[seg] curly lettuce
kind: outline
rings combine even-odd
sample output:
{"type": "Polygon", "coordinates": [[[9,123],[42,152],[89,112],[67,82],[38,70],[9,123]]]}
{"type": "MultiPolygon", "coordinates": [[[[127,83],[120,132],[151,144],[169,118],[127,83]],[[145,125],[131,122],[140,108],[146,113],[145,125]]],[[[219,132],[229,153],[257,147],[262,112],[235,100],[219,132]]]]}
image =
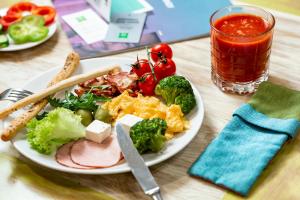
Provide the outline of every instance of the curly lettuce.
{"type": "Polygon", "coordinates": [[[75,114],[71,111],[67,109],[63,108],[56,108],[47,114],[43,119],[39,120],[35,118],[30,121],[27,125],[27,140],[33,149],[34,149],[40,153],[45,154],[51,154],[57,147],[70,141],[79,138],[84,137],[85,133],[85,127],[81,123],[81,117],[75,114]]]}

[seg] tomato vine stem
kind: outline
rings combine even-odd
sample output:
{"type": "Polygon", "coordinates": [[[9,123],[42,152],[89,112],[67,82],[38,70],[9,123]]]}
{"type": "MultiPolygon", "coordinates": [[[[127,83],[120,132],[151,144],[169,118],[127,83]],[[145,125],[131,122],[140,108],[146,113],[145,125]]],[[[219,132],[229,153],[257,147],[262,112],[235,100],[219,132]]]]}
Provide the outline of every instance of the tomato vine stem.
{"type": "Polygon", "coordinates": [[[153,76],[155,81],[157,82],[157,78],[154,71],[154,65],[153,67],[150,57],[150,53],[152,52],[150,52],[148,47],[146,45],[146,50],[149,64],[151,71],[151,72],[153,76]]]}

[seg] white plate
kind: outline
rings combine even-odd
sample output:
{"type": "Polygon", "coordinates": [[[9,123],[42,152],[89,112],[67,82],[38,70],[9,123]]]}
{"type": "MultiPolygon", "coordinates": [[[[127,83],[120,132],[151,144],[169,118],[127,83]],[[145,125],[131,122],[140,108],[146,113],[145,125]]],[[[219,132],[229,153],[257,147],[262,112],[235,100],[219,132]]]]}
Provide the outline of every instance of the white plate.
{"type": "MultiPolygon", "coordinates": [[[[167,142],[166,148],[158,153],[145,154],[143,157],[148,167],[161,162],[173,156],[187,146],[196,135],[201,127],[204,115],[203,103],[200,95],[196,88],[193,85],[197,103],[197,107],[186,117],[190,122],[190,128],[173,139],[167,142]]],[[[25,133],[19,133],[12,143],[17,150],[26,157],[39,164],[49,168],[70,173],[87,174],[113,174],[131,171],[126,162],[109,168],[91,169],[76,169],[63,166],[57,163],[54,158],[55,152],[50,156],[41,154],[30,148],[29,144],[26,140],[25,133]]],[[[97,69],[102,66],[110,66],[118,64],[121,65],[123,71],[129,71],[129,65],[133,60],[118,58],[95,58],[82,61],[77,73],[86,73],[97,69]]],[[[50,70],[35,78],[25,84],[24,89],[36,92],[46,87],[47,84],[50,80],[62,67],[58,67],[50,70]]],[[[9,125],[5,122],[5,126],[9,125]]]]}
{"type": "MultiPolygon", "coordinates": [[[[4,48],[0,48],[0,52],[3,51],[3,52],[12,51],[16,51],[30,48],[38,45],[45,42],[46,41],[53,36],[56,31],[57,27],[57,23],[55,20],[49,27],[48,25],[49,31],[48,36],[44,39],[40,41],[36,42],[30,42],[22,44],[15,44],[13,40],[6,34],[8,36],[9,40],[9,46],[4,48]]],[[[0,9],[0,16],[4,16],[6,13],[8,9],[9,8],[3,8],[5,9],[0,9]]]]}

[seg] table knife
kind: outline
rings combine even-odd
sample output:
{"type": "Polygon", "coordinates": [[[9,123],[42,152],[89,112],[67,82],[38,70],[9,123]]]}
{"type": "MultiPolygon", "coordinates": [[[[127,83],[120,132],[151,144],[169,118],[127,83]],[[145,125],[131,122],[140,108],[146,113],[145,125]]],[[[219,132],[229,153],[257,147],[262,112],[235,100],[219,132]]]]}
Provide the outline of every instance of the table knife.
{"type": "Polygon", "coordinates": [[[132,141],[130,138],[129,133],[126,133],[120,123],[117,123],[116,127],[117,137],[120,147],[127,162],[134,176],[143,190],[145,194],[149,195],[150,196],[155,200],[162,200],[162,197],[160,193],[160,189],[158,185],[154,179],[149,169],[146,165],[143,159],[140,155],[137,150],[134,146],[132,141]]]}

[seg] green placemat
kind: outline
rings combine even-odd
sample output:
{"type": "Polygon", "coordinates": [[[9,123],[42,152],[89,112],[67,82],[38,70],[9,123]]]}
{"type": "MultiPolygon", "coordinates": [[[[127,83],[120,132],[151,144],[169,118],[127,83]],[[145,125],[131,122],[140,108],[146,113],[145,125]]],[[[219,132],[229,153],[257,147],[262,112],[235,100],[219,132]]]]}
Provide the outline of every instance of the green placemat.
{"type": "Polygon", "coordinates": [[[288,13],[300,16],[300,1],[298,0],[241,0],[241,2],[243,2],[260,6],[288,13]]]}

